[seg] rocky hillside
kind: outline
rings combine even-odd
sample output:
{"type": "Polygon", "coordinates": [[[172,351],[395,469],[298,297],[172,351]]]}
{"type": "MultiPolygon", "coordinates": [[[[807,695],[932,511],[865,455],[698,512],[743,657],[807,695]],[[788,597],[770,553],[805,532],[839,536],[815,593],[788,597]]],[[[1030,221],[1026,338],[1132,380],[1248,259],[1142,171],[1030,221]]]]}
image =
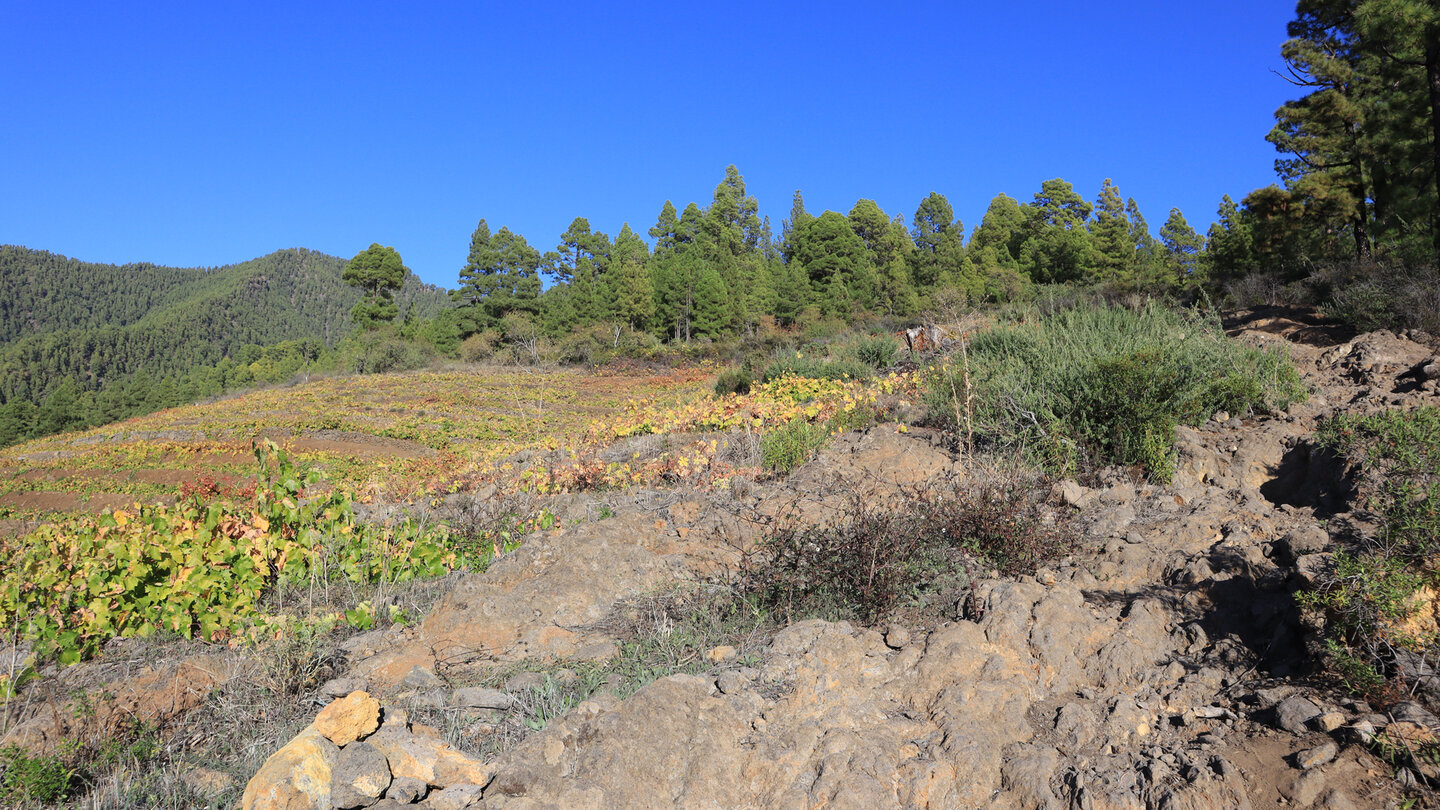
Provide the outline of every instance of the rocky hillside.
{"type": "Polygon", "coordinates": [[[904,508],[918,486],[965,486],[997,473],[976,460],[955,457],[936,433],[885,425],[843,436],[789,478],[722,491],[633,490],[557,500],[558,527],[531,539],[485,571],[444,580],[423,620],[357,635],[315,657],[303,678],[262,698],[239,700],[246,683],[277,683],[249,653],[209,651],[152,662],[118,642],[98,660],[55,674],[54,696],[77,684],[99,696],[78,713],[35,699],[2,740],[38,752],[126,717],[164,726],[172,750],[227,750],[227,767],[197,762],[174,776],[197,802],[242,800],[243,808],[855,807],[1150,808],[1407,807],[1406,791],[1440,773],[1426,758],[1377,758],[1376,735],[1421,747],[1435,741],[1440,721],[1415,699],[1371,707],[1316,677],[1314,632],[1295,597],[1363,522],[1337,466],[1311,449],[1317,423],[1334,413],[1440,402],[1440,382],[1412,372],[1436,355],[1432,347],[1384,332],[1351,338],[1308,324],[1252,314],[1235,322],[1235,333],[1252,342],[1286,342],[1313,395],[1274,417],[1240,419],[1221,412],[1199,429],[1178,430],[1179,465],[1173,483],[1156,486],[1116,467],[1088,483],[1060,482],[1042,512],[1046,525],[1074,527],[1078,550],[1018,579],[980,570],[920,611],[876,627],[811,619],[777,628],[727,629],[698,655],[686,654],[678,628],[692,629],[709,582],[747,564],[746,551],[778,524],[826,522],[856,501],[904,508]],[[642,674],[626,668],[640,637],[670,639],[672,658],[642,674]],[[230,750],[207,738],[234,734],[230,750]]]}

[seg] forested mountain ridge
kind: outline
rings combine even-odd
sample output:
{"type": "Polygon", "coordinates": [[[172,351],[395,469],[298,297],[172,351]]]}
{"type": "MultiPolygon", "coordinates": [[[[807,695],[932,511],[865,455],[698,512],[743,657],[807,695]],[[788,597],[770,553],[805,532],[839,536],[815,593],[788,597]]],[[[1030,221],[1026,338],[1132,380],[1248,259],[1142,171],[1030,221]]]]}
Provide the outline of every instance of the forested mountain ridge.
{"type": "MultiPolygon", "coordinates": [[[[145,264],[117,265],[92,264],[15,246],[3,246],[0,255],[0,401],[41,400],[67,377],[91,391],[127,375],[180,376],[197,366],[210,366],[238,355],[244,347],[307,340],[330,346],[351,331],[351,312],[361,293],[340,279],[346,260],[305,249],[286,249],[247,262],[214,269],[176,269],[145,264]]],[[[447,293],[410,275],[396,297],[401,311],[419,318],[432,317],[446,305],[447,293]]]]}
{"type": "Polygon", "coordinates": [[[66,329],[120,326],[135,322],[149,312],[172,303],[203,280],[206,270],[163,267],[146,263],[114,265],[92,263],[13,245],[0,245],[0,345],[28,335],[66,329]]]}

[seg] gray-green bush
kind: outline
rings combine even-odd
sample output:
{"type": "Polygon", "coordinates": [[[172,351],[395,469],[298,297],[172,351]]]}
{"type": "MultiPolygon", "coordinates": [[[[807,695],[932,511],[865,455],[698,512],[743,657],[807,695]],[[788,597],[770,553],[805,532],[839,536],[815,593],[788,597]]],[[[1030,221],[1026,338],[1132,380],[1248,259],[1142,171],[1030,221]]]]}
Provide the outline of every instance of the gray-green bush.
{"type": "Polygon", "coordinates": [[[1251,347],[1227,337],[1216,319],[1151,303],[1137,310],[1107,306],[1059,311],[1021,324],[999,326],[972,339],[965,358],[955,356],[932,370],[925,397],[932,422],[966,429],[976,440],[998,448],[1019,451],[1056,473],[1073,473],[1079,466],[1115,463],[1140,466],[1155,479],[1165,481],[1173,475],[1172,435],[1176,424],[1199,424],[1221,409],[1235,414],[1276,411],[1307,394],[1284,351],[1251,347]]]}
{"type": "Polygon", "coordinates": [[[881,370],[889,367],[894,363],[899,352],[899,344],[893,336],[886,334],[858,335],[847,342],[841,349],[842,357],[856,361],[874,370],[881,370]]]}
{"type": "Polygon", "coordinates": [[[813,379],[829,379],[833,380],[852,379],[863,380],[873,376],[874,371],[869,365],[854,359],[829,360],[809,355],[791,355],[787,354],[771,361],[764,371],[761,382],[769,382],[785,376],[795,376],[813,379]]]}

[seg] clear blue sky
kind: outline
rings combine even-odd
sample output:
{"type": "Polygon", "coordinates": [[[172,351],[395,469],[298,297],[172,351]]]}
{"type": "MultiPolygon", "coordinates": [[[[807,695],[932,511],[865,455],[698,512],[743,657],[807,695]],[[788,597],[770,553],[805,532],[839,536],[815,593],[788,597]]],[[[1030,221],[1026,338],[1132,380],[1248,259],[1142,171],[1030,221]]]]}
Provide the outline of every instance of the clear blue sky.
{"type": "Polygon", "coordinates": [[[453,288],[478,219],[516,230],[544,251],[577,215],[613,236],[625,221],[644,236],[665,201],[706,203],[728,164],[736,163],[777,232],[799,188],[811,213],[848,210],[861,197],[908,218],[930,190],[946,194],[969,231],[998,192],[1027,202],[1047,178],[1064,177],[1092,201],[1107,176],[1138,203],[1155,233],[1174,205],[1203,233],[1222,198],[1274,182],[1274,150],[1264,139],[1276,107],[1299,92],[1274,74],[1294,3],[1263,0],[1192,2],[709,3],[558,5],[512,3],[0,2],[0,241],[103,262],[217,267],[297,245],[347,257],[375,242],[393,246],[425,281],[453,288]]]}

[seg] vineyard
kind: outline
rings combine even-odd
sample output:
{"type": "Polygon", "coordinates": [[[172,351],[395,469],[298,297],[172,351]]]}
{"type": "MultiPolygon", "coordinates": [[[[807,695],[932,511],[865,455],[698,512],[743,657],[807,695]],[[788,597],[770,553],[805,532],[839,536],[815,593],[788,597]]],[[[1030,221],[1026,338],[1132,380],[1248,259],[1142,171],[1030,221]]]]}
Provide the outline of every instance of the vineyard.
{"type": "MultiPolygon", "coordinates": [[[[9,562],[0,583],[0,621],[32,641],[42,657],[77,662],[112,637],[170,634],[230,644],[282,633],[299,618],[265,599],[286,586],[322,587],[333,581],[393,584],[463,568],[479,571],[527,533],[553,527],[549,513],[507,514],[505,526],[472,537],[422,513],[450,496],[484,492],[489,499],[526,491],[540,495],[661,484],[723,489],[733,477],[768,474],[764,455],[735,453],[735,444],[758,447],[794,424],[819,437],[871,423],[883,410],[906,406],[919,396],[914,372],[868,381],[784,377],[721,396],[710,392],[711,371],[695,368],[649,374],[501,370],[433,372],[329,380],[167,411],[82,433],[54,436],[11,449],[4,457],[0,500],[10,532],[0,535],[0,554],[9,562]],[[357,504],[393,507],[384,521],[367,522],[357,517],[357,504]],[[618,458],[614,448],[642,437],[655,439],[618,458]]],[[[363,607],[327,614],[311,611],[303,620],[369,624],[363,607]]]]}

